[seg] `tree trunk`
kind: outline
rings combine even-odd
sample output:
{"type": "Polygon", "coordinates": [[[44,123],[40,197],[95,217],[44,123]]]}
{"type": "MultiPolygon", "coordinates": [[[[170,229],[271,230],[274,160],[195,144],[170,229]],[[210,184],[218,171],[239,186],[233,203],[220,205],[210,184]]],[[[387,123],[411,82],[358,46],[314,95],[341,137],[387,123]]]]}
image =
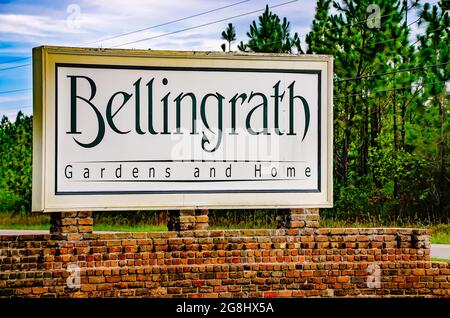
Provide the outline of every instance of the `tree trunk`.
{"type": "Polygon", "coordinates": [[[438,214],[441,220],[441,222],[444,217],[444,200],[446,192],[445,191],[445,133],[444,135],[445,129],[445,112],[446,114],[445,96],[444,98],[445,91],[439,98],[439,105],[440,127],[439,154],[439,176],[438,180],[439,184],[439,195],[438,210],[438,214]]]}
{"type": "MultiPolygon", "coordinates": [[[[397,109],[396,105],[397,101],[395,90],[394,92],[393,99],[393,129],[394,147],[393,158],[396,165],[397,163],[397,159],[398,141],[397,130],[398,132],[397,119],[397,109]]],[[[394,198],[397,198],[398,194],[398,179],[396,173],[394,173],[394,187],[393,192],[394,198]]]]}

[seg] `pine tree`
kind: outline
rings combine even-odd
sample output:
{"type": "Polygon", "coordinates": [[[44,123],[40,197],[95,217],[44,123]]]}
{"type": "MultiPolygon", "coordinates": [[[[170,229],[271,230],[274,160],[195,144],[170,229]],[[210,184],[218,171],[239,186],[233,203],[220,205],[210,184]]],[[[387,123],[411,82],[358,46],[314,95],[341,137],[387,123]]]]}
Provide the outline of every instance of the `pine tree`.
{"type": "MultiPolygon", "coordinates": [[[[421,87],[417,84],[419,80],[417,69],[424,64],[417,61],[417,50],[409,41],[411,25],[416,21],[406,21],[406,10],[416,6],[418,0],[412,1],[399,0],[395,1],[387,0],[345,0],[333,2],[336,14],[329,14],[330,1],[318,0],[315,17],[310,32],[306,38],[309,54],[332,54],[334,58],[334,105],[335,123],[334,127],[337,193],[337,205],[345,204],[346,213],[358,215],[370,213],[370,208],[398,218],[403,213],[410,213],[412,204],[418,209],[431,204],[425,204],[434,185],[425,175],[428,171],[426,165],[429,154],[420,153],[422,149],[417,149],[416,137],[421,128],[417,123],[417,110],[421,103],[421,87]],[[374,24],[371,20],[373,12],[368,9],[375,3],[378,7],[379,24],[374,24]],[[390,202],[386,211],[383,206],[384,202],[390,202]]],[[[442,34],[438,36],[443,46],[448,42],[442,34]]],[[[423,212],[416,210],[416,215],[423,212]]]]}
{"type": "Polygon", "coordinates": [[[423,85],[425,94],[425,100],[429,101],[430,112],[437,108],[438,119],[437,148],[438,167],[437,186],[438,193],[437,200],[437,209],[441,218],[449,217],[448,199],[447,186],[449,182],[447,168],[450,162],[448,154],[448,141],[450,137],[449,95],[447,91],[446,83],[448,83],[450,76],[450,51],[449,40],[450,23],[448,11],[450,8],[450,2],[441,0],[438,4],[431,7],[429,3],[425,4],[422,11],[420,12],[421,22],[426,24],[425,34],[419,37],[420,44],[419,51],[420,61],[421,59],[423,85]],[[443,211],[447,205],[447,212],[443,211]]]}
{"type": "Polygon", "coordinates": [[[278,16],[270,11],[267,4],[264,12],[258,19],[258,24],[254,20],[250,26],[250,29],[247,35],[249,39],[245,45],[242,41],[238,47],[241,51],[245,51],[249,50],[255,52],[282,53],[292,53],[294,48],[300,53],[302,53],[298,33],[294,33],[292,38],[290,34],[290,22],[284,17],[282,22],[278,16]]]}
{"type": "MultiPolygon", "coordinates": [[[[221,34],[221,38],[226,41],[228,42],[228,51],[231,52],[231,42],[235,41],[236,39],[236,34],[234,26],[233,27],[232,23],[229,23],[226,29],[221,34]]],[[[222,50],[225,51],[223,46],[222,45],[222,50]]]]}
{"type": "Polygon", "coordinates": [[[307,44],[307,49],[306,53],[311,54],[320,52],[320,54],[327,54],[327,52],[331,52],[333,48],[330,48],[330,41],[326,41],[329,37],[329,32],[328,34],[327,29],[331,28],[331,23],[328,16],[329,14],[329,10],[332,0],[318,0],[316,6],[316,11],[313,22],[311,27],[311,31],[306,36],[305,41],[307,44]]]}

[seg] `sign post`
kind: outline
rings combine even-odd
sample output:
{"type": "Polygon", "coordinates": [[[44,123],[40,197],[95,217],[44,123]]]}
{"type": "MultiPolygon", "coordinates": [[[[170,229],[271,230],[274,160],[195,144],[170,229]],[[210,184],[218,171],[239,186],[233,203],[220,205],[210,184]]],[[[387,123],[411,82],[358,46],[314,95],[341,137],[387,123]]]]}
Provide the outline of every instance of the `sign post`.
{"type": "Polygon", "coordinates": [[[187,52],[89,49],[54,47],[38,47],[33,50],[34,79],[33,210],[44,212],[135,210],[199,210],[204,209],[279,208],[290,209],[332,207],[332,60],[331,56],[316,56],[272,54],[223,54],[207,52],[187,52]]]}

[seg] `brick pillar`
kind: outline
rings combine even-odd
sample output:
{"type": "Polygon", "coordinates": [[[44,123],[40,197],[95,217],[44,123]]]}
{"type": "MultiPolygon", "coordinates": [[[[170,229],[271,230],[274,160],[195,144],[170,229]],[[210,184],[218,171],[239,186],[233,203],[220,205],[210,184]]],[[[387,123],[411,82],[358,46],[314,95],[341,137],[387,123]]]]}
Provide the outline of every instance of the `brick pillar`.
{"type": "Polygon", "coordinates": [[[207,230],[209,225],[208,224],[208,210],[180,210],[176,211],[169,211],[168,220],[168,231],[176,231],[199,230],[207,230]]]}
{"type": "Polygon", "coordinates": [[[92,233],[93,229],[93,223],[92,212],[82,211],[84,212],[54,212],[50,214],[50,224],[51,222],[50,233],[53,234],[59,235],[69,240],[78,240],[82,239],[84,234],[92,233]]]}
{"type": "Polygon", "coordinates": [[[319,228],[319,220],[320,218],[319,213],[319,209],[315,208],[299,208],[297,209],[290,209],[285,212],[282,216],[278,218],[278,228],[302,229],[307,228],[319,228]]]}

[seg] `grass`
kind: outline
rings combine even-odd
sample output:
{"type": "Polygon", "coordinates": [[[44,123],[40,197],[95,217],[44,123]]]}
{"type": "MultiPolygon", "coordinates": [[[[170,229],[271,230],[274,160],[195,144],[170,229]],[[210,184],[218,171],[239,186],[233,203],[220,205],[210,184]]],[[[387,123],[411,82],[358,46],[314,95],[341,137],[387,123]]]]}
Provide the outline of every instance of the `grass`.
{"type": "Polygon", "coordinates": [[[107,224],[103,224],[99,223],[101,224],[94,224],[94,231],[110,231],[115,232],[113,231],[128,232],[158,232],[167,231],[167,226],[163,225],[153,225],[149,224],[133,225],[121,225],[107,224]]]}
{"type": "Polygon", "coordinates": [[[436,258],[431,258],[432,261],[441,262],[450,263],[450,259],[436,258]]]}
{"type": "Polygon", "coordinates": [[[32,214],[27,216],[7,214],[8,213],[0,213],[0,229],[12,229],[35,230],[49,230],[49,225],[50,219],[48,215],[38,214],[32,214]]]}
{"type": "MultiPolygon", "coordinates": [[[[131,218],[116,216],[111,217],[106,214],[99,214],[95,215],[94,228],[95,231],[111,231],[134,232],[153,232],[168,231],[163,219],[149,218],[146,214],[133,220],[131,218]]],[[[320,222],[321,227],[360,227],[364,228],[373,227],[411,227],[430,228],[432,232],[431,242],[435,244],[450,244],[450,224],[427,225],[419,224],[382,224],[379,222],[353,222],[338,220],[332,220],[323,218],[320,222]]],[[[46,230],[49,229],[50,218],[48,214],[40,214],[36,213],[27,216],[15,215],[8,213],[0,213],[0,229],[46,230]]],[[[231,229],[254,228],[269,228],[273,226],[266,226],[271,222],[261,222],[257,217],[255,221],[248,218],[244,221],[236,223],[232,220],[217,216],[210,219],[211,224],[210,229],[231,229]]]]}
{"type": "Polygon", "coordinates": [[[432,243],[437,244],[450,244],[450,224],[439,224],[430,227],[428,227],[432,229],[432,243]]]}
{"type": "Polygon", "coordinates": [[[37,224],[33,225],[27,224],[29,225],[15,224],[1,224],[0,227],[0,229],[5,229],[24,230],[49,230],[49,226],[48,224],[42,225],[44,224],[37,224]]]}

